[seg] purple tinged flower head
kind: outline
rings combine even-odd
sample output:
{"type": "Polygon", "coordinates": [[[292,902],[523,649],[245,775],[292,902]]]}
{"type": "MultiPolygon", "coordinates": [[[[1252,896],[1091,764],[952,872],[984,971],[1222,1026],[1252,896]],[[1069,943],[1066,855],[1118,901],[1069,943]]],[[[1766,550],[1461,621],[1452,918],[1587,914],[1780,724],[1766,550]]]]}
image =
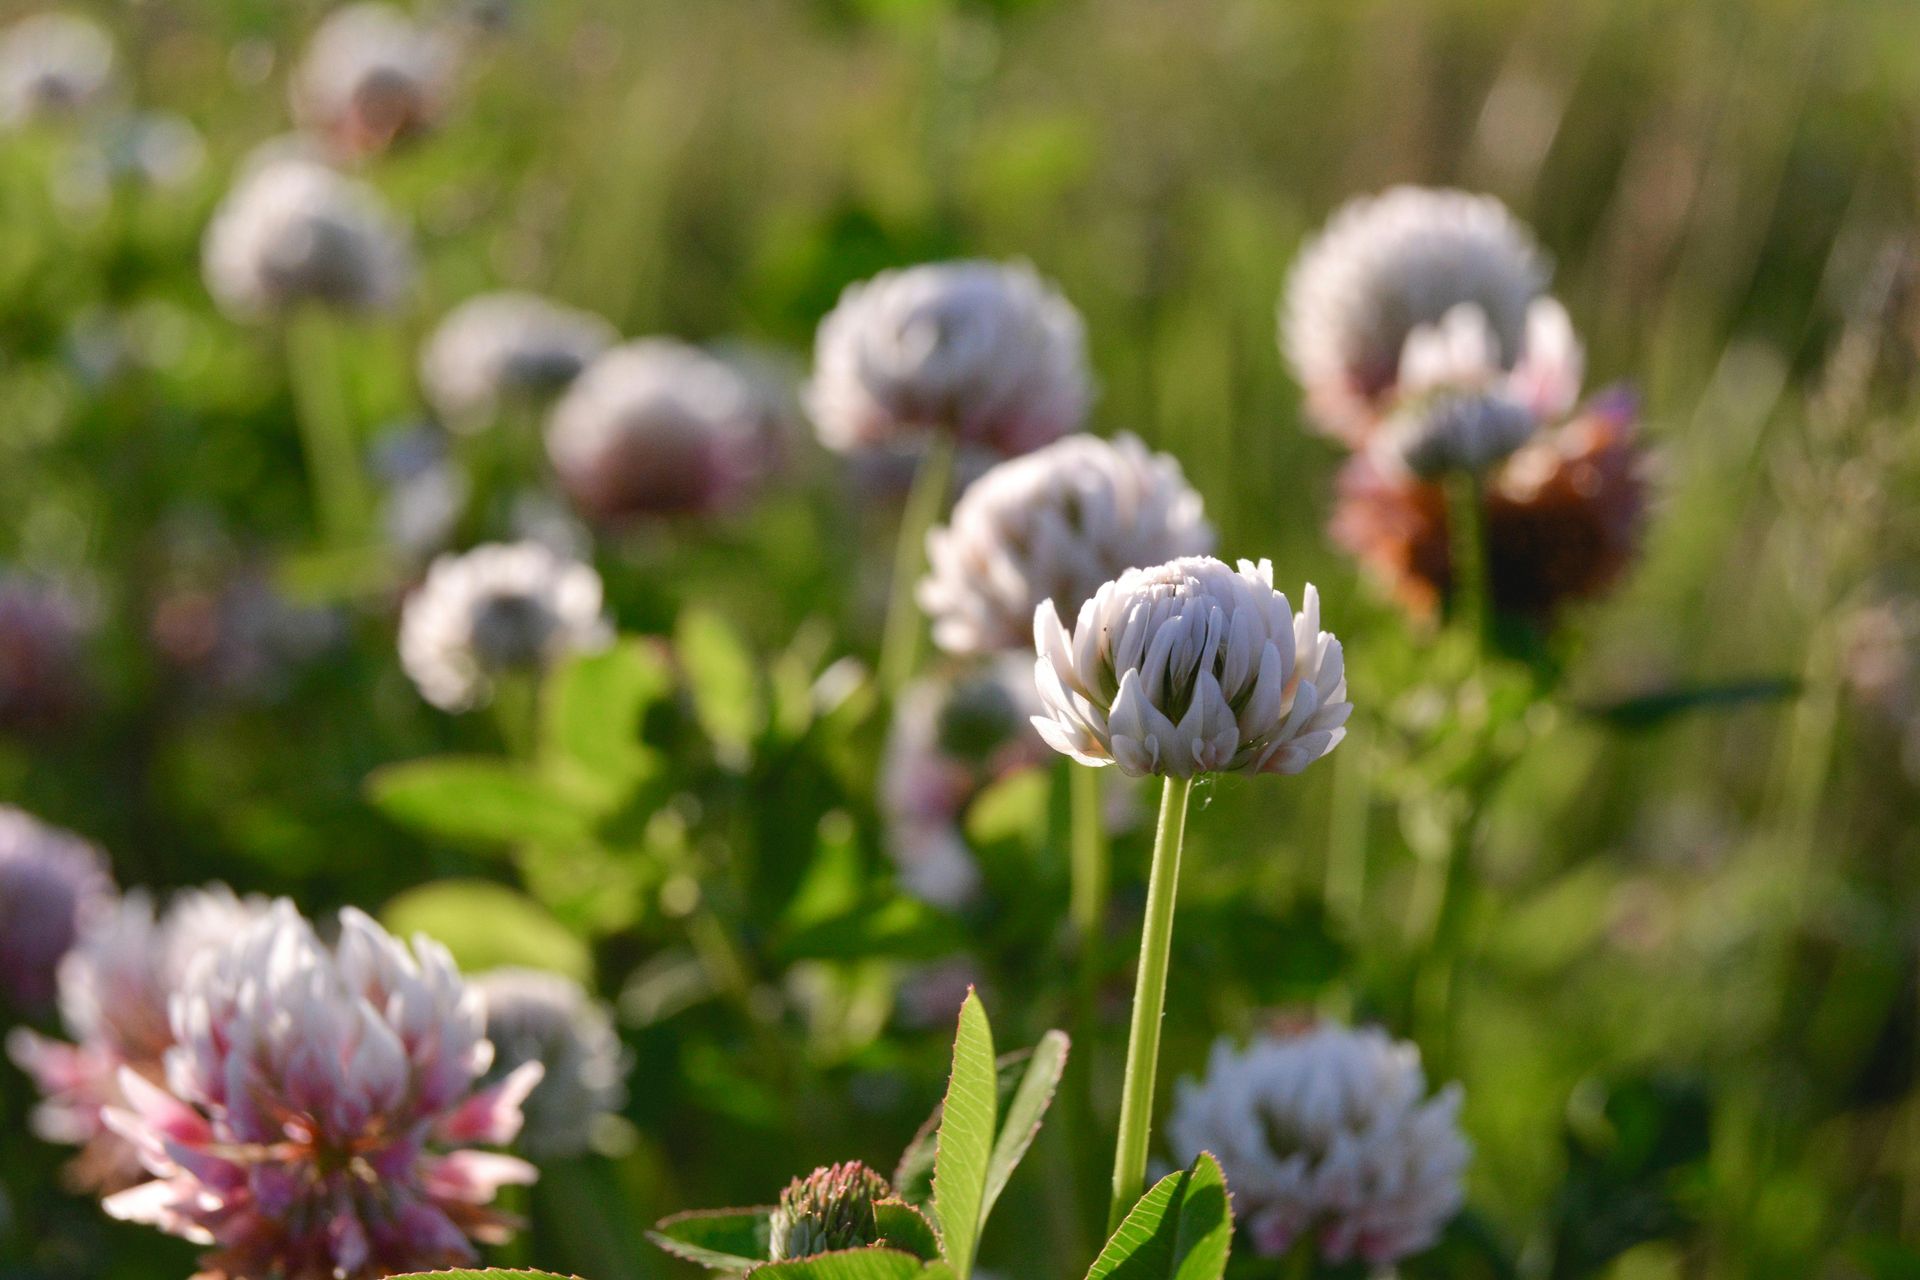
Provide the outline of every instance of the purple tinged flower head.
{"type": "Polygon", "coordinates": [[[474,1241],[497,1242],[511,1233],[509,1221],[488,1207],[502,1185],[532,1182],[536,1171],[522,1160],[469,1146],[507,1144],[521,1128],[521,1104],[541,1075],[532,1062],[489,1087],[479,1084],[492,1061],[481,998],[465,984],[445,949],[421,937],[407,946],[357,910],[342,911],[338,941],[328,948],[289,902],[280,901],[225,945],[193,959],[169,1006],[174,1045],[166,1052],[163,1084],[121,1071],[127,1107],[107,1110],[107,1123],[134,1145],[152,1180],[106,1199],[105,1208],[116,1218],[144,1222],[207,1247],[201,1264],[209,1277],[363,1277],[465,1264],[475,1259],[474,1241]]]}
{"type": "Polygon", "coordinates": [[[27,1012],[47,1007],[55,996],[57,967],[76,939],[83,922],[109,904],[114,888],[103,856],[95,847],[75,835],[48,825],[12,806],[0,806],[0,1000],[27,1012]]]}
{"type": "Polygon", "coordinates": [[[18,574],[0,575],[0,731],[43,731],[59,727],[73,718],[87,701],[86,642],[91,626],[90,612],[74,593],[58,585],[18,574]]]}

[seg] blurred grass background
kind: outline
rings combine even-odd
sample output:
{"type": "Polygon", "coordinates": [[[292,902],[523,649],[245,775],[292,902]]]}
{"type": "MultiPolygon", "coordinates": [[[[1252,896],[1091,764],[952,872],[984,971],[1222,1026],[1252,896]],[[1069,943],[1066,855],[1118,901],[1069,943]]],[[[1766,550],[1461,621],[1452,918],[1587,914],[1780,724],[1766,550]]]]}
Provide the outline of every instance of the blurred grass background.
{"type": "MultiPolygon", "coordinates": [[[[507,36],[482,46],[448,127],[366,172],[415,224],[426,278],[411,314],[345,334],[356,420],[368,432],[419,415],[412,351],[445,307],[485,287],[524,285],[605,314],[625,333],[767,343],[803,368],[814,325],[845,284],[886,266],[956,255],[1028,258],[1085,313],[1101,388],[1095,429],[1132,431],[1179,456],[1235,555],[1272,556],[1284,583],[1318,581],[1353,668],[1355,736],[1336,763],[1284,788],[1219,783],[1196,814],[1166,1075],[1195,1072],[1213,1033],[1246,1029],[1270,1005],[1319,1000],[1410,1026],[1423,864],[1416,778],[1431,755],[1403,735],[1448,655],[1409,629],[1323,538],[1336,451],[1307,432],[1274,343],[1274,300],[1298,241],[1346,197],[1408,180],[1492,191],[1538,230],[1589,355],[1590,383],[1636,385],[1660,465],[1648,553],[1619,596],[1570,620],[1561,696],[1532,715],[1476,864],[1482,884],[1445,1037],[1422,1036],[1434,1076],[1466,1081],[1474,1202],[1535,1275],[1585,1275],[1565,1221],[1637,1224],[1648,1240],[1603,1264],[1619,1278],[1920,1275],[1920,1106],[1915,1099],[1920,827],[1896,725],[1848,702],[1845,618],[1864,603],[1919,587],[1910,275],[1920,114],[1920,11],[1904,0],[1312,0],[609,2],[524,4],[507,36]],[[1647,692],[1776,675],[1799,682],[1798,697],[1623,726],[1582,711],[1647,692]],[[1325,892],[1330,830],[1365,849],[1364,898],[1325,892]],[[1239,949],[1197,920],[1252,911],[1274,927],[1239,949]]],[[[119,36],[141,103],[183,112],[206,134],[210,163],[184,190],[63,199],[58,138],[8,138],[0,187],[0,562],[84,584],[100,615],[93,714],[64,736],[0,742],[0,794],[104,842],[130,884],[223,879],[324,904],[377,902],[430,877],[495,873],[471,854],[425,846],[365,805],[361,781],[378,765],[453,748],[491,749],[488,726],[429,714],[399,673],[379,609],[266,706],[205,700],[154,657],[143,630],[174,539],[210,536],[271,562],[311,541],[283,359],[270,333],[238,331],[209,308],[198,274],[198,234],[236,159],[285,127],[284,68],[322,7],[265,0],[143,0],[94,7],[119,36]]],[[[663,634],[687,602],[714,606],[769,652],[818,617],[833,651],[872,652],[891,510],[851,510],[829,460],[806,456],[783,491],[725,529],[669,532],[601,553],[624,627],[663,634]]],[[[763,1155],[888,1157],[837,1097],[880,1088],[880,1130],[904,1140],[938,1081],[945,1021],[897,1059],[861,1045],[786,1114],[706,1121],[662,1113],[731,1086],[730,1041],[639,1033],[642,1154],[595,1194],[622,1231],[686,1200],[766,1199],[789,1172],[763,1155]]],[[[150,1274],[182,1257],[121,1231],[74,1250],[97,1275],[150,1274]]],[[[94,1207],[49,1196],[16,1205],[15,1232],[90,1233],[94,1207]]],[[[1021,1277],[1049,1271],[1009,1220],[988,1241],[987,1264],[1021,1277]]],[[[1472,698],[1434,718],[1434,737],[1471,734],[1472,698]]],[[[1025,933],[1002,937],[1010,1002],[1025,933]]],[[[1122,880],[1142,874],[1142,849],[1122,844],[1122,880]]]]}

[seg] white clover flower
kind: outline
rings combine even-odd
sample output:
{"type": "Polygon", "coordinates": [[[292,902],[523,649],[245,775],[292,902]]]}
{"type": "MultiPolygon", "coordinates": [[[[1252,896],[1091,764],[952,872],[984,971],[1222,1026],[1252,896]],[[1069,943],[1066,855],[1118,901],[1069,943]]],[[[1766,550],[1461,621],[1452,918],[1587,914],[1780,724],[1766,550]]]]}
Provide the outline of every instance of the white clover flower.
{"type": "Polygon", "coordinates": [[[399,636],[400,661],[427,701],[450,712],[469,709],[490,699],[497,676],[542,670],[569,654],[603,648],[612,634],[603,610],[602,579],[590,565],[564,557],[539,543],[486,544],[463,554],[438,556],[403,607],[399,636]]]}
{"type": "Polygon", "coordinates": [[[1306,392],[1309,409],[1327,432],[1354,443],[1366,434],[1396,386],[1408,337],[1422,326],[1436,325],[1460,305],[1476,308],[1484,318],[1496,366],[1510,370],[1522,357],[1530,306],[1543,294],[1548,270],[1530,233],[1495,198],[1456,191],[1403,186],[1346,204],[1301,252],[1289,277],[1281,308],[1281,344],[1306,392]]]}
{"type": "Polygon", "coordinates": [[[15,128],[39,119],[71,117],[102,101],[114,87],[116,56],[112,39],[98,23],[75,12],[49,12],[22,18],[0,32],[0,127],[15,128]]]}
{"type": "Polygon", "coordinates": [[[533,293],[502,291],[473,297],[447,313],[424,346],[420,362],[420,377],[429,401],[450,429],[470,431],[486,425],[502,402],[533,401],[562,391],[587,365],[616,342],[614,327],[596,315],[557,304],[533,293]]]}
{"type": "Polygon", "coordinates": [[[1210,557],[1192,557],[1124,573],[1083,604],[1071,634],[1050,601],[1035,612],[1036,683],[1046,712],[1032,721],[1048,745],[1086,765],[1117,764],[1126,775],[1189,777],[1208,772],[1298,773],[1340,743],[1349,714],[1342,648],[1335,636],[1319,629],[1319,594],[1309,583],[1298,615],[1273,584],[1272,563],[1240,561],[1237,571],[1210,557]]]}
{"type": "Polygon", "coordinates": [[[100,850],[78,836],[45,823],[15,807],[0,804],[0,999],[31,1011],[47,1005],[55,996],[57,968],[88,919],[109,906],[114,888],[100,850]]]}
{"type": "Polygon", "coordinates": [[[141,1165],[131,1145],[103,1125],[103,1110],[126,1103],[118,1082],[123,1067],[157,1083],[162,1078],[164,1053],[173,1043],[168,1004],[197,955],[226,943],[267,912],[265,898],[241,898],[219,885],[178,894],[163,915],[157,915],[151,897],[136,889],[83,925],[78,942],[61,963],[58,974],[61,1021],[72,1042],[50,1039],[20,1027],[7,1038],[8,1053],[33,1079],[44,1099],[31,1115],[34,1131],[45,1140],[84,1148],[68,1170],[71,1181],[93,1190],[117,1191],[142,1180],[141,1165]]]}
{"type": "Polygon", "coordinates": [[[353,311],[381,311],[395,306],[411,287],[414,263],[404,234],[372,189],[286,147],[273,147],[246,169],[214,213],[203,242],[203,270],[209,290],[225,312],[237,319],[255,319],[310,302],[353,311]]]}
{"type": "Polygon", "coordinates": [[[202,1273],[212,1277],[329,1276],[350,1280],[471,1263],[477,1255],[472,1241],[499,1242],[511,1234],[507,1220],[486,1208],[503,1185],[533,1181],[533,1167],[506,1155],[472,1148],[511,1142],[521,1123],[520,1103],[539,1080],[540,1066],[529,1064],[489,1087],[480,1084],[493,1058],[479,996],[464,983],[445,949],[423,938],[406,947],[357,910],[342,912],[338,945],[328,948],[284,900],[220,947],[194,959],[169,1004],[172,1035],[162,1084],[125,1069],[118,1080],[127,1105],[106,1110],[106,1124],[134,1145],[152,1180],[106,1198],[104,1208],[115,1218],[149,1224],[204,1246],[202,1273]]]}
{"type": "Polygon", "coordinates": [[[848,288],[817,330],[814,374],[805,398],[821,441],[834,450],[877,445],[934,431],[949,432],[963,443],[985,444],[1007,456],[1022,454],[1079,428],[1091,394],[1083,325],[1075,309],[1027,265],[963,261],[888,271],[848,288]]]}
{"type": "Polygon", "coordinates": [[[546,427],[547,452],[564,487],[579,509],[600,521],[617,522],[650,515],[720,512],[738,504],[759,481],[767,465],[766,406],[757,386],[728,363],[672,339],[645,339],[618,346],[593,361],[554,406],[546,427]]]}
{"type": "Polygon", "coordinates": [[[1282,1256],[1301,1236],[1311,1234],[1320,1256],[1334,1264],[1357,1260],[1379,1267],[1429,1248],[1463,1202],[1462,1175],[1471,1153],[1457,1122],[1462,1093],[1455,1084],[1429,1096],[1417,1048],[1371,1028],[1356,1030],[1323,1024],[1299,1036],[1261,1038],[1242,1053],[1223,1040],[1215,1045],[1203,1082],[1182,1081],[1167,1129],[1171,1150],[1182,1164],[1206,1150],[1217,1156],[1233,1192],[1235,1213],[1261,1255],[1282,1256]]]}
{"type": "Polygon", "coordinates": [[[955,504],[949,523],[927,535],[930,575],[919,584],[918,600],[933,620],[934,639],[943,649],[960,654],[1023,649],[1031,636],[1034,611],[1044,601],[1071,615],[1104,584],[1129,569],[1212,552],[1216,535],[1203,516],[1203,503],[1170,455],[1152,454],[1131,434],[1109,441],[1077,434],[999,465],[968,486],[955,504]]]}
{"type": "Polygon", "coordinates": [[[350,155],[375,152],[432,126],[444,111],[454,64],[454,45],[444,34],[419,24],[395,5],[368,2],[349,4],[330,13],[314,33],[291,81],[291,104],[295,120],[302,127],[324,136],[338,150],[350,155]]]}
{"type": "Polygon", "coordinates": [[[542,1079],[523,1104],[525,1124],[519,1143],[528,1154],[540,1159],[577,1156],[590,1149],[598,1122],[625,1106],[629,1058],[605,1007],[592,999],[578,983],[556,974],[509,967],[481,975],[472,982],[481,995],[486,1012],[486,1033],[496,1050],[490,1078],[502,1078],[530,1061],[543,1065],[542,1079]]]}

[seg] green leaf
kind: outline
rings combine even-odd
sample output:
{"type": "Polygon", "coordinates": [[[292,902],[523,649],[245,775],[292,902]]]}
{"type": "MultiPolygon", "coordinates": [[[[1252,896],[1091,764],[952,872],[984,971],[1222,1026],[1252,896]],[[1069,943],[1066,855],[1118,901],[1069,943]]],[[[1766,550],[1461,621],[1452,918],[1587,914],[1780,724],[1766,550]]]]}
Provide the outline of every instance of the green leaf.
{"type": "Polygon", "coordinates": [[[847,913],[791,930],[777,949],[786,961],[809,959],[858,959],[876,957],[900,959],[932,959],[952,953],[960,943],[953,920],[935,909],[912,898],[896,897],[875,905],[863,905],[847,913]]]}
{"type": "Polygon", "coordinates": [[[929,1220],[915,1207],[900,1200],[889,1199],[876,1202],[875,1211],[881,1238],[887,1245],[913,1253],[929,1262],[940,1261],[940,1250],[937,1236],[929,1220]]]}
{"type": "Polygon", "coordinates": [[[403,893],[388,902],[380,914],[385,927],[401,937],[420,932],[444,944],[464,972],[475,972],[503,966],[520,966],[556,972],[585,983],[591,980],[592,962],[587,946],[537,904],[508,887],[487,881],[451,879],[433,882],[403,893]]]}
{"type": "Polygon", "coordinates": [[[755,658],[735,629],[712,610],[691,606],[682,611],[675,625],[675,653],[688,682],[699,722],[725,763],[743,767],[764,724],[765,711],[761,703],[755,658]]]}
{"type": "Polygon", "coordinates": [[[1053,789],[1051,772],[1047,770],[1025,770],[989,784],[969,803],[964,822],[968,842],[978,847],[1004,841],[1017,841],[1029,846],[1038,846],[1046,840],[1049,800],[1053,789]]]}
{"type": "Polygon", "coordinates": [[[1025,1073],[1005,1113],[990,1159],[981,1217],[983,1223],[1039,1131],[1042,1119],[1053,1098],[1066,1064],[1070,1043],[1068,1035],[1052,1029],[1044,1035],[1031,1053],[1025,1073]]]}
{"type": "MultiPolygon", "coordinates": [[[[898,1161],[891,1181],[897,1195],[908,1203],[923,1206],[932,1198],[931,1180],[937,1145],[938,1132],[943,1116],[943,1104],[936,1104],[898,1161]]],[[[1024,1048],[1000,1056],[996,1064],[996,1108],[1003,1114],[1009,1113],[1014,1096],[1026,1078],[1028,1064],[1036,1050],[1024,1048]]]]}
{"type": "Polygon", "coordinates": [[[867,1247],[823,1253],[804,1258],[762,1264],[749,1273],[758,1280],[928,1280],[929,1265],[910,1253],[882,1247],[867,1247]]]}
{"type": "Polygon", "coordinates": [[[682,1212],[659,1221],[646,1238],[673,1256],[719,1271],[743,1272],[765,1264],[770,1250],[770,1207],[682,1212]]]}
{"type": "Polygon", "coordinates": [[[989,1021],[977,994],[970,989],[959,1015],[949,1087],[943,1102],[933,1173],[933,1210],[941,1231],[944,1254],[960,1280],[970,1277],[986,1205],[985,1197],[996,1122],[997,1094],[995,1062],[989,1021]]]}
{"type": "Polygon", "coordinates": [[[570,796],[525,769],[505,762],[483,758],[441,757],[390,765],[375,771],[366,781],[371,802],[394,821],[436,837],[492,843],[569,841],[586,838],[595,817],[570,796]]]}
{"type": "Polygon", "coordinates": [[[560,1276],[553,1273],[520,1269],[459,1269],[417,1273],[406,1273],[390,1277],[390,1280],[516,1280],[578,1280],[573,1277],[560,1276]]]}
{"type": "Polygon", "coordinates": [[[1219,1280],[1225,1271],[1231,1243],[1232,1221],[1224,1175],[1213,1155],[1202,1151],[1188,1170],[1162,1178],[1132,1207],[1087,1274],[1089,1280],[1219,1280]]]}
{"type": "Polygon", "coordinates": [[[670,662],[653,645],[628,637],[606,651],[577,657],[552,673],[545,692],[543,735],[544,746],[559,760],[611,788],[625,789],[654,768],[658,755],[640,741],[641,721],[648,707],[672,691],[670,662]]]}

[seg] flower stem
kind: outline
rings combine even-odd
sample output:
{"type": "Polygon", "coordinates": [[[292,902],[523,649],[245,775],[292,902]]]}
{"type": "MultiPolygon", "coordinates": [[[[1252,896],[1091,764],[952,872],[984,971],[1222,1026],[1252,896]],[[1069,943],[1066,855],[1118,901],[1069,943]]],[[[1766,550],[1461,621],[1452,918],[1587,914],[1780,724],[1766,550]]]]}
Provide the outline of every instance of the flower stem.
{"type": "Polygon", "coordinates": [[[924,628],[914,593],[925,564],[926,535],[941,514],[951,482],[955,459],[955,443],[949,432],[935,431],[920,462],[903,511],[897,540],[878,673],[881,686],[889,695],[896,693],[917,667],[919,646],[924,628]]]}
{"type": "Polygon", "coordinates": [[[1104,824],[1101,770],[1068,761],[1065,766],[1068,777],[1071,833],[1070,917],[1083,959],[1095,951],[1106,911],[1110,877],[1110,848],[1104,824]]]}
{"type": "Polygon", "coordinates": [[[334,318],[320,307],[305,307],[289,318],[285,333],[288,374],[317,518],[326,541],[334,546],[349,545],[364,532],[369,499],[337,344],[334,318]]]}
{"type": "Polygon", "coordinates": [[[1445,480],[1450,570],[1449,616],[1456,624],[1468,628],[1484,648],[1493,637],[1493,608],[1484,507],[1484,490],[1480,475],[1465,471],[1450,473],[1445,480]]]}
{"type": "Polygon", "coordinates": [[[1177,888],[1191,784],[1191,778],[1166,777],[1152,857],[1122,1095],[1120,1122],[1113,1174],[1108,1230],[1114,1230],[1144,1191],[1160,1036],[1163,1016],[1177,888]]]}

